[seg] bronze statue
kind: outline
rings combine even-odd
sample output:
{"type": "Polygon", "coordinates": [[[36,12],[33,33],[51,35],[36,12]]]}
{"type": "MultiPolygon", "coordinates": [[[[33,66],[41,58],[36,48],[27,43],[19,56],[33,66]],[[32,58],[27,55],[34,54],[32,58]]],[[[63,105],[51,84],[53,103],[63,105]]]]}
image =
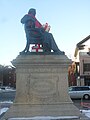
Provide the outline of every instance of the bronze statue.
{"type": "Polygon", "coordinates": [[[52,49],[53,51],[54,52],[58,52],[62,54],[64,54],[64,52],[60,51],[58,47],[59,46],[57,46],[52,34],[46,31],[45,30],[42,26],[42,24],[37,20],[35,16],[36,14],[36,10],[32,8],[28,11],[28,14],[24,15],[25,16],[21,19],[21,23],[24,24],[25,30],[27,41],[25,49],[20,53],[30,52],[29,51],[30,44],[41,44],[43,47],[43,51],[46,52],[51,52],[52,49]]]}

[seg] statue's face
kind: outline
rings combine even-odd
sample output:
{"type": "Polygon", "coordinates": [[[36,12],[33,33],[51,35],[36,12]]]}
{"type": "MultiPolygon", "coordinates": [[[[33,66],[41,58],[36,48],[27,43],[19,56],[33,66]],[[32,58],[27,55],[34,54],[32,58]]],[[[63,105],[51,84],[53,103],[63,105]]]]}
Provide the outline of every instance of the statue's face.
{"type": "Polygon", "coordinates": [[[31,14],[33,14],[35,17],[36,14],[36,10],[34,9],[30,9],[28,13],[31,14]]]}

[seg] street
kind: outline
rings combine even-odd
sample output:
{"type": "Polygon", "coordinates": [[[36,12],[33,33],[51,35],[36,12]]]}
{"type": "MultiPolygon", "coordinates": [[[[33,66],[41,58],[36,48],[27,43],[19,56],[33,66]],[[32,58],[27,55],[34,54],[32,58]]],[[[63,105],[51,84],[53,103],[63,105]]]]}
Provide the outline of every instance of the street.
{"type": "MultiPolygon", "coordinates": [[[[10,107],[11,103],[12,104],[15,97],[15,93],[17,93],[15,91],[12,91],[8,92],[1,92],[0,95],[0,108],[6,107],[10,107]],[[4,103],[4,101],[5,101],[5,102],[4,103]],[[10,101],[12,102],[9,102],[10,101]]],[[[90,100],[86,100],[76,99],[71,100],[73,101],[74,105],[80,109],[90,109],[90,100]],[[82,105],[83,102],[85,105],[82,105]],[[85,106],[86,106],[86,107],[85,108],[85,106]]]]}
{"type": "Polygon", "coordinates": [[[81,110],[82,109],[90,109],[90,100],[83,100],[79,99],[75,99],[73,100],[72,100],[75,106],[81,110]],[[87,104],[88,104],[88,105],[87,106],[87,104]]]}
{"type": "Polygon", "coordinates": [[[16,91],[11,91],[7,92],[8,91],[4,92],[0,92],[0,101],[13,101],[14,100],[16,91]]]}
{"type": "MultiPolygon", "coordinates": [[[[3,109],[4,111],[0,116],[1,119],[2,117],[6,111],[6,109],[10,108],[10,107],[13,103],[15,97],[15,93],[17,92],[14,91],[12,92],[8,92],[0,93],[0,108],[1,112],[3,109]]],[[[86,111],[84,110],[90,110],[90,100],[79,100],[81,99],[77,100],[73,99],[75,100],[72,100],[74,105],[78,108],[80,109],[78,110],[84,111],[82,110],[86,111]],[[84,107],[83,104],[82,103],[84,103],[84,107]]],[[[82,114],[83,114],[83,113],[82,112],[82,114]]]]}

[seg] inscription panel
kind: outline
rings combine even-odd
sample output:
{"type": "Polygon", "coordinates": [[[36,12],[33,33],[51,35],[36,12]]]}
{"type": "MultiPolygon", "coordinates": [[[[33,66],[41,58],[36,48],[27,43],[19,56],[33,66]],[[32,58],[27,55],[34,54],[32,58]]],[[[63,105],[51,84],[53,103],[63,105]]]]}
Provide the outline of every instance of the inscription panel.
{"type": "Polygon", "coordinates": [[[58,77],[57,76],[53,76],[49,74],[49,75],[46,76],[46,74],[41,75],[43,74],[35,74],[31,75],[31,76],[29,80],[30,82],[29,81],[30,85],[29,93],[30,95],[30,100],[34,99],[33,100],[47,101],[51,99],[58,99],[56,98],[58,91],[57,93],[58,89],[58,77]]]}

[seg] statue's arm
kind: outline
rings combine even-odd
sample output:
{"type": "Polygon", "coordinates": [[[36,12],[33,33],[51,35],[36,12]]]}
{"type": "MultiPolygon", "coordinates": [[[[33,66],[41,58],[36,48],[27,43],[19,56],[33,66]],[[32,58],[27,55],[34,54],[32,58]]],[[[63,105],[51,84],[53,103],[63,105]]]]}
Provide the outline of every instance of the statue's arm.
{"type": "Polygon", "coordinates": [[[24,24],[28,21],[33,20],[31,21],[35,21],[31,16],[27,15],[26,15],[21,19],[21,23],[24,24]]]}

